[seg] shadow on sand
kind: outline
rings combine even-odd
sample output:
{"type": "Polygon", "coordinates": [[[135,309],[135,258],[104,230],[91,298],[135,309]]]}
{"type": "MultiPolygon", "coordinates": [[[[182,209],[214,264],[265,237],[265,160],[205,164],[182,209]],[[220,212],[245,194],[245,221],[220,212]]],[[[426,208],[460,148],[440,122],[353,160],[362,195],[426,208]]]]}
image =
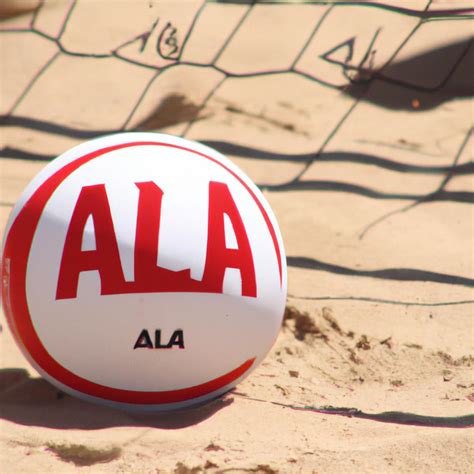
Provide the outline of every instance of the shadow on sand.
{"type": "Polygon", "coordinates": [[[219,398],[207,404],[193,408],[159,414],[140,414],[127,412],[89,403],[69,396],[61,392],[44,379],[30,377],[28,370],[16,368],[0,369],[0,418],[16,423],[28,426],[39,426],[48,428],[94,430],[120,426],[134,426],[151,427],[163,429],[179,429],[198,424],[209,418],[222,409],[233,403],[233,398],[219,398]]]}

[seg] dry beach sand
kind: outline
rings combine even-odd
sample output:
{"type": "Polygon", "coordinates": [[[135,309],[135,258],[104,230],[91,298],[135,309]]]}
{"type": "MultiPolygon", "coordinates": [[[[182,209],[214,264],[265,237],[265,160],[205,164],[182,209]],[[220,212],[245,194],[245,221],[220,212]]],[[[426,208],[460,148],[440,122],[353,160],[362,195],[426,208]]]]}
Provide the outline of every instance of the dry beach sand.
{"type": "Polygon", "coordinates": [[[473,457],[473,437],[470,429],[405,425],[395,413],[385,421],[295,409],[303,406],[356,408],[366,413],[403,412],[432,417],[433,424],[454,423],[444,418],[472,414],[474,401],[473,358],[473,123],[473,12],[450,10],[472,8],[472,2],[425,0],[298,4],[253,4],[249,2],[55,0],[3,2],[0,27],[0,115],[0,226],[3,231],[9,212],[27,183],[51,158],[86,139],[117,130],[158,130],[202,141],[228,155],[262,188],[279,221],[289,261],[289,303],[281,334],[265,362],[230,395],[207,406],[177,414],[140,417],[88,404],[59,393],[33,371],[16,347],[2,314],[0,340],[0,471],[5,473],[116,472],[347,472],[469,472],[473,457]]]}

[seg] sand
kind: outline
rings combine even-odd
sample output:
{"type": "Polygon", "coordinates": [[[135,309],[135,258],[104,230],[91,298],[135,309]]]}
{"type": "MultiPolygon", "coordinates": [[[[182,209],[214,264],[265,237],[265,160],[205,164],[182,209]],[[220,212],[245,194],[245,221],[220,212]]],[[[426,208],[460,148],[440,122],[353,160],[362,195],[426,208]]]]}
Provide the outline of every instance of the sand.
{"type": "Polygon", "coordinates": [[[355,408],[367,413],[404,412],[431,417],[435,424],[452,423],[444,418],[471,414],[474,399],[473,360],[473,156],[472,49],[467,42],[472,35],[472,20],[447,10],[466,7],[467,2],[413,0],[402,5],[425,15],[395,9],[403,2],[373,2],[380,5],[249,5],[243,3],[157,2],[55,1],[35,10],[36,2],[20,2],[21,14],[16,15],[14,2],[5,2],[0,25],[1,76],[0,227],[3,231],[9,212],[28,182],[53,157],[88,138],[118,130],[159,130],[208,143],[227,155],[261,186],[279,221],[288,258],[288,310],[279,338],[263,364],[231,394],[201,408],[160,416],[137,416],[85,403],[58,392],[32,369],[16,347],[2,314],[0,340],[0,470],[5,473],[118,472],[400,472],[469,472],[474,453],[471,429],[405,425],[395,413],[388,422],[298,409],[305,406],[355,408]]]}

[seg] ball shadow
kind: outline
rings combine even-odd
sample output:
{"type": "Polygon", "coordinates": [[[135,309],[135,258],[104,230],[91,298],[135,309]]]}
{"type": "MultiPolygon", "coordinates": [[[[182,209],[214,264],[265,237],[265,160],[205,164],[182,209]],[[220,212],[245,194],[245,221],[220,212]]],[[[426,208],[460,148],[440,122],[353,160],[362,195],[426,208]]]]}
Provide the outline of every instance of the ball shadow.
{"type": "Polygon", "coordinates": [[[187,409],[158,414],[136,414],[89,403],[64,394],[44,379],[31,377],[27,370],[16,368],[0,369],[0,418],[26,426],[37,426],[60,429],[73,429],[94,430],[120,426],[137,427],[152,427],[162,429],[178,429],[198,424],[209,418],[222,409],[233,403],[233,398],[220,397],[206,404],[187,409]]]}

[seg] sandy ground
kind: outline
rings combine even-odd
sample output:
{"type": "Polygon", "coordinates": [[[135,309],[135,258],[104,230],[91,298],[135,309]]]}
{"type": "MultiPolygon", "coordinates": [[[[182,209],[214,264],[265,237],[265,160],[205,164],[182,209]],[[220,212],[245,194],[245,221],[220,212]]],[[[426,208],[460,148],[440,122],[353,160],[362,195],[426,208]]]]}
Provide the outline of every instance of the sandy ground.
{"type": "Polygon", "coordinates": [[[30,179],[53,157],[85,139],[116,130],[158,130],[205,142],[227,154],[264,190],[282,229],[289,266],[289,309],[279,339],[263,364],[230,395],[204,407],[170,415],[140,417],[92,405],[60,394],[34,372],[17,349],[2,315],[0,341],[0,469],[4,473],[35,472],[264,472],[468,472],[473,459],[473,438],[470,429],[412,426],[294,409],[290,406],[355,407],[368,413],[399,411],[435,417],[470,415],[474,399],[473,360],[473,134],[472,71],[473,67],[472,20],[445,10],[467,7],[468,2],[412,0],[402,6],[419,12],[427,8],[425,16],[391,8],[403,2],[373,2],[380,5],[257,5],[190,2],[118,1],[45,1],[42,8],[30,11],[35,2],[20,2],[23,13],[0,22],[1,95],[0,226],[3,230],[9,211],[30,179]]]}

